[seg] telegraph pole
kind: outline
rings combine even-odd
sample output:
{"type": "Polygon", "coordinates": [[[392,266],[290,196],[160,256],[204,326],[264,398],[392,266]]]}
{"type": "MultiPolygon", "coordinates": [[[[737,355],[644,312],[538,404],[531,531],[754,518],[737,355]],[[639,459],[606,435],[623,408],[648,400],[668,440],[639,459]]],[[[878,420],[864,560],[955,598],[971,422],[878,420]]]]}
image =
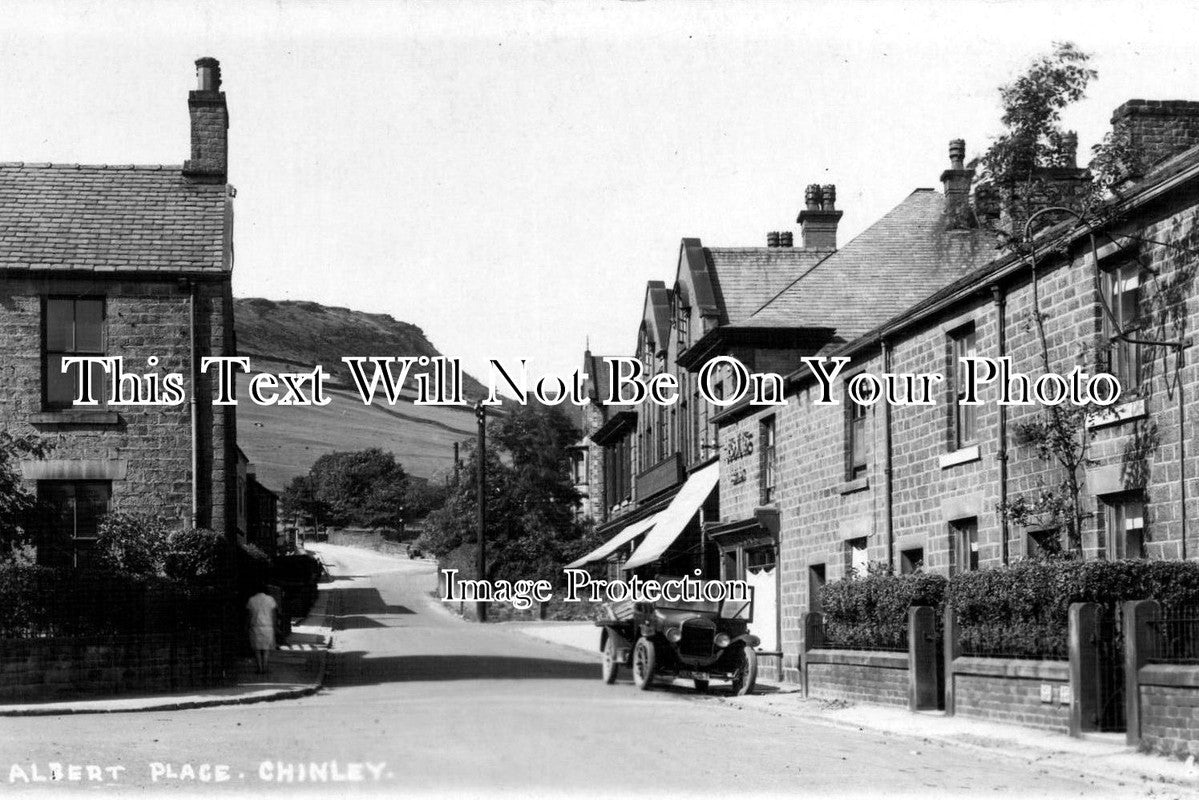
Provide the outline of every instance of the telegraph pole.
{"type": "MultiPolygon", "coordinates": [[[[486,415],[485,408],[480,400],[475,407],[478,429],[477,448],[477,577],[479,581],[486,581],[486,541],[485,537],[486,523],[486,415]]],[[[487,606],[485,601],[478,599],[476,607],[478,622],[487,622],[487,606]]]]}

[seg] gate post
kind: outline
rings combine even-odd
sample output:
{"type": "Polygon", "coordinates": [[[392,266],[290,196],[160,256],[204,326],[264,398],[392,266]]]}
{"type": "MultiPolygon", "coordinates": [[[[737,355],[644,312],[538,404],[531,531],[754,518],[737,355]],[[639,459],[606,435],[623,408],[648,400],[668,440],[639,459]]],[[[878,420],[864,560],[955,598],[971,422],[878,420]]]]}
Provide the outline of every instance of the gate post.
{"type": "Polygon", "coordinates": [[[1157,654],[1159,631],[1154,624],[1161,618],[1161,606],[1156,600],[1127,601],[1123,605],[1124,627],[1126,740],[1129,745],[1139,745],[1141,738],[1141,704],[1139,680],[1139,670],[1148,660],[1157,654]]]}
{"type": "Polygon", "coordinates": [[[809,694],[808,677],[808,652],[823,645],[823,631],[824,615],[819,612],[805,612],[801,617],[801,625],[802,637],[800,647],[800,678],[804,697],[807,698],[809,694]]]}
{"type": "Polygon", "coordinates": [[[1069,609],[1069,665],[1071,696],[1070,719],[1070,735],[1078,738],[1083,732],[1095,730],[1098,710],[1097,693],[1098,676],[1096,639],[1098,628],[1099,605],[1094,603],[1072,603],[1069,609]]]}
{"type": "Polygon", "coordinates": [[[961,653],[961,647],[958,635],[956,611],[947,603],[944,612],[943,642],[944,654],[944,709],[946,716],[953,716],[955,712],[954,661],[961,653]]]}
{"type": "Polygon", "coordinates": [[[909,705],[911,711],[930,709],[936,709],[938,704],[937,689],[937,673],[935,615],[934,608],[926,606],[909,607],[908,626],[909,705]]]}

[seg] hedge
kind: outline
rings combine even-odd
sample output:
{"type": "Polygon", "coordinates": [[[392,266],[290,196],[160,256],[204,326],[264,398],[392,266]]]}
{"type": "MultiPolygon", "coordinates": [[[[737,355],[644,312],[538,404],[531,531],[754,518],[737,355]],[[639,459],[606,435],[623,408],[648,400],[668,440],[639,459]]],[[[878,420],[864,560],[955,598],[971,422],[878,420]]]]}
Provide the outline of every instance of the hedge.
{"type": "Polygon", "coordinates": [[[1068,615],[1070,605],[1077,602],[1099,603],[1113,613],[1120,602],[1153,598],[1169,608],[1199,604],[1199,564],[1192,562],[1132,560],[1116,561],[1021,561],[1009,567],[961,573],[950,580],[948,600],[956,612],[963,652],[981,655],[989,654],[1013,657],[1068,657],[1068,615]]]}
{"type": "Polygon", "coordinates": [[[64,636],[102,637],[112,635],[163,633],[178,631],[223,628],[241,623],[228,591],[222,587],[200,586],[167,578],[140,576],[86,569],[64,569],[8,562],[0,564],[0,639],[23,639],[64,636]]]}
{"type": "Polygon", "coordinates": [[[907,610],[913,606],[933,606],[940,620],[947,586],[946,578],[937,574],[915,573],[906,575],[872,574],[862,577],[853,577],[827,584],[821,596],[824,615],[826,646],[856,649],[874,649],[907,650],[907,610]]]}

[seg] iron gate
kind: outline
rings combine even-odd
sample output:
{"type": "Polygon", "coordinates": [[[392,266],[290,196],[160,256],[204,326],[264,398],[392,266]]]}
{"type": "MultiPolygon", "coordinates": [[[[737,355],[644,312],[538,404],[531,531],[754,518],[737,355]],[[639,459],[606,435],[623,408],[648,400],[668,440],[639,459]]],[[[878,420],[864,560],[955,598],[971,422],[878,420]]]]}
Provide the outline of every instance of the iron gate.
{"type": "Polygon", "coordinates": [[[1119,605],[1106,605],[1100,607],[1092,643],[1094,658],[1094,714],[1091,730],[1109,732],[1122,732],[1126,730],[1125,708],[1124,641],[1122,633],[1123,621],[1119,605]]]}

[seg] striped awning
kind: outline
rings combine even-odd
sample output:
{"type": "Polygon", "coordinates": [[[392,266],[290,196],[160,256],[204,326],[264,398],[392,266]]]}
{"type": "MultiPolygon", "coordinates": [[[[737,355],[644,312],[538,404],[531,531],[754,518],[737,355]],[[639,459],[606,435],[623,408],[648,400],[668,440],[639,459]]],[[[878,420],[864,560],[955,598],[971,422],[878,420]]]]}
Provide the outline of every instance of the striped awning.
{"type": "Polygon", "coordinates": [[[619,533],[597,548],[580,558],[565,566],[567,570],[581,567],[587,564],[600,561],[606,558],[622,546],[650,530],[658,519],[659,514],[655,514],[631,524],[622,529],[619,533]]]}
{"type": "Polygon", "coordinates": [[[653,529],[622,568],[628,570],[651,563],[659,559],[680,535],[714,490],[719,480],[719,462],[715,462],[689,475],[685,483],[666,508],[658,514],[658,519],[653,529]]]}

